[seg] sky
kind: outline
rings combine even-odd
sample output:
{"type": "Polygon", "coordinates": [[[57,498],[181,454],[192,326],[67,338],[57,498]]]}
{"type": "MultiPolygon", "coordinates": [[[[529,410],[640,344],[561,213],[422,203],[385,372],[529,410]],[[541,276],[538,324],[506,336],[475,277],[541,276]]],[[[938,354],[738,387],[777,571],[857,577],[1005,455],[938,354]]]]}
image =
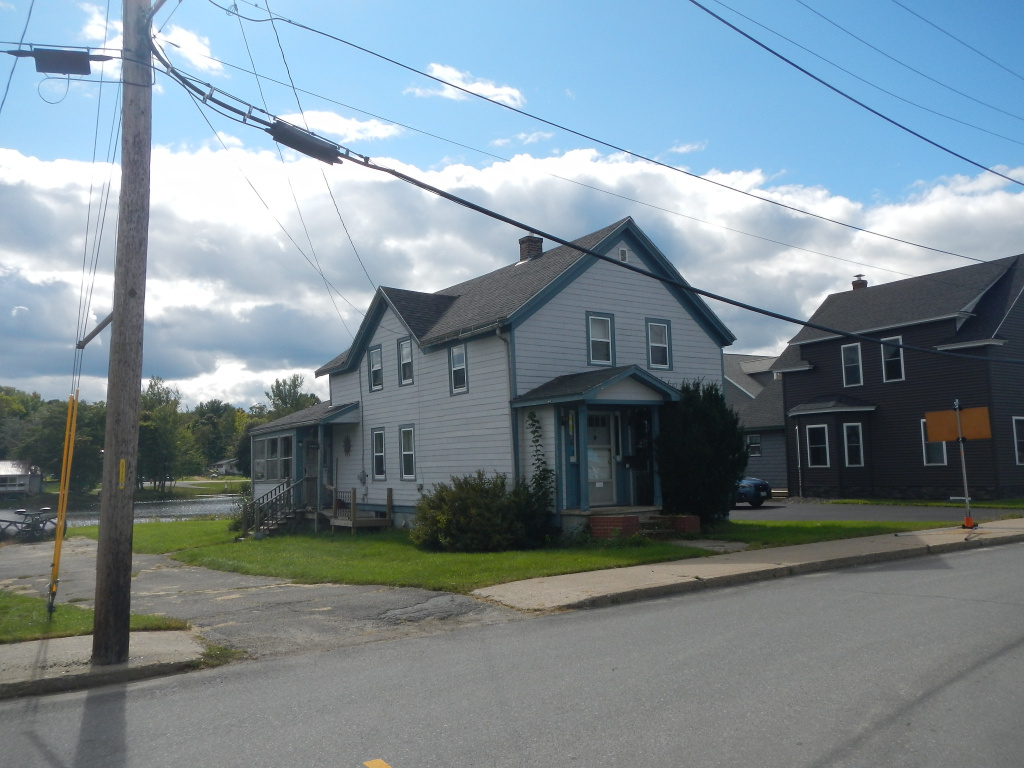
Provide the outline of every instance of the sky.
{"type": "MultiPolygon", "coordinates": [[[[686,0],[465,2],[396,0],[272,1],[276,22],[268,23],[267,2],[237,2],[237,16],[206,0],[169,0],[154,17],[155,41],[176,67],[234,103],[263,109],[390,167],[562,238],[574,239],[630,215],[693,286],[804,319],[831,293],[848,289],[855,273],[876,284],[1024,252],[1024,187],[978,166],[1024,182],[1024,4],[1007,0],[860,0],[701,1],[706,7],[807,71],[920,136],[914,136],[809,77],[686,0]],[[471,97],[420,74],[430,74],[497,102],[471,97]]],[[[247,408],[260,401],[275,379],[301,373],[308,389],[326,398],[328,385],[312,371],[347,348],[378,285],[434,291],[516,261],[522,232],[348,161],[331,167],[275,144],[265,132],[198,105],[158,66],[154,76],[152,191],[143,374],[178,386],[188,407],[215,398],[247,408]]],[[[73,389],[74,341],[111,311],[117,192],[118,60],[96,65],[88,78],[37,74],[31,58],[0,58],[0,319],[0,384],[63,399],[73,389]]],[[[0,48],[78,46],[117,56],[120,48],[120,4],[0,0],[0,48]]],[[[710,301],[738,341],[725,351],[777,355],[798,327],[710,301]]],[[[81,396],[88,401],[105,400],[108,330],[91,343],[82,357],[81,396]]]]}

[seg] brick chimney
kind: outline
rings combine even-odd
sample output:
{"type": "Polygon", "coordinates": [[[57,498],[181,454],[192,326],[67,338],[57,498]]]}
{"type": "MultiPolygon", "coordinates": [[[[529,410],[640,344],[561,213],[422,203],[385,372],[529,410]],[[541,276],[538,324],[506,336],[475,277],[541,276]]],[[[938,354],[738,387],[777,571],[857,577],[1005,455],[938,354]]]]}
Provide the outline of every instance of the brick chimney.
{"type": "Polygon", "coordinates": [[[852,282],[852,289],[855,290],[866,288],[868,286],[868,282],[864,278],[863,274],[857,274],[852,282]]]}
{"type": "Polygon", "coordinates": [[[542,255],[543,238],[532,234],[519,239],[520,251],[520,261],[526,261],[542,255]]]}

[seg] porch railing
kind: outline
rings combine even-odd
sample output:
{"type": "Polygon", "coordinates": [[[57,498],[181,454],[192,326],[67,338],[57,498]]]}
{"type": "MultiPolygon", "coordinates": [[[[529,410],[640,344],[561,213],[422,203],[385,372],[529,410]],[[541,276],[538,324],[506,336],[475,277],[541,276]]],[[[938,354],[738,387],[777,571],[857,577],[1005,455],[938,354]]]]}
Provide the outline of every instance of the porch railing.
{"type": "Polygon", "coordinates": [[[254,500],[254,531],[268,531],[272,528],[280,526],[294,510],[292,499],[294,489],[303,483],[305,478],[300,478],[291,482],[283,482],[271,490],[254,500]]]}

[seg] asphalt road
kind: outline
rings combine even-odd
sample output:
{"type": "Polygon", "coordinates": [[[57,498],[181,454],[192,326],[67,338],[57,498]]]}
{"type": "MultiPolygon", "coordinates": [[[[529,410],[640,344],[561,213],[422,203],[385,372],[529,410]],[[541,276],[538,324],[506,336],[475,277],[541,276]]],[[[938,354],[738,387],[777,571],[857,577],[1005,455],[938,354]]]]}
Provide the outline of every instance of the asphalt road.
{"type": "Polygon", "coordinates": [[[169,679],[0,703],[0,741],[4,764],[24,768],[49,766],[179,768],[183,765],[251,768],[319,765],[356,768],[377,759],[394,768],[584,766],[730,766],[897,766],[1017,768],[1024,762],[1024,734],[1018,725],[1024,694],[1024,544],[999,547],[810,575],[592,611],[566,613],[436,635],[239,664],[169,679]]]}

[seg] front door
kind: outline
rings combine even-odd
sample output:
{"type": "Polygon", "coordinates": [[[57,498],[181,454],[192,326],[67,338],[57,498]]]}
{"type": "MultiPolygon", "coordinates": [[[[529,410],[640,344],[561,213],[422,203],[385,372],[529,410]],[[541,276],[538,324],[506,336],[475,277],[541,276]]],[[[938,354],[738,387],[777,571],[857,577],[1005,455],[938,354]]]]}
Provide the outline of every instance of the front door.
{"type": "Polygon", "coordinates": [[[616,500],[614,482],[614,457],[612,437],[612,420],[610,414],[597,413],[588,415],[588,431],[587,466],[590,502],[591,506],[614,504],[616,500]]]}

